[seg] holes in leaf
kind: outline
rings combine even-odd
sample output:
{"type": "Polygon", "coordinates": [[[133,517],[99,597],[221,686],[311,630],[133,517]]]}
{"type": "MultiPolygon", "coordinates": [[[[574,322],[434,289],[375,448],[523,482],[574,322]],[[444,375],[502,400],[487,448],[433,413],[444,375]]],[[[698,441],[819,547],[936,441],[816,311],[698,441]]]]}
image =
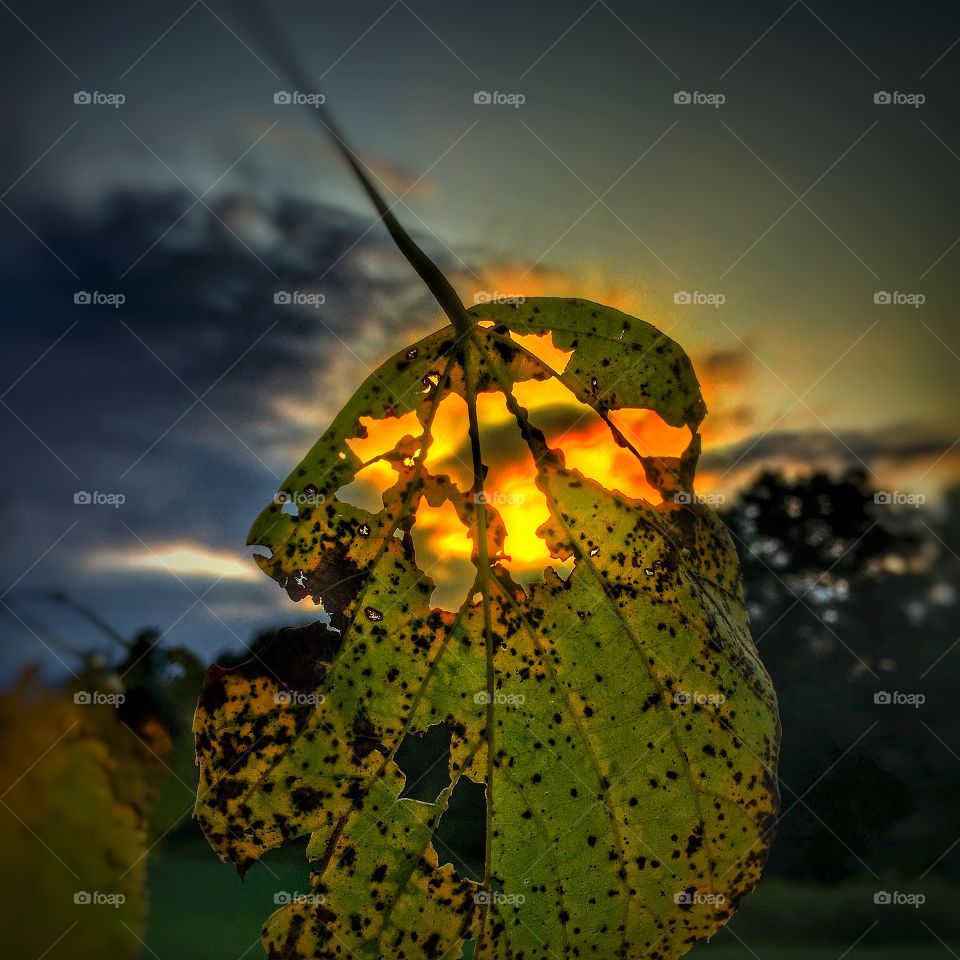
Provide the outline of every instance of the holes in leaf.
{"type": "Polygon", "coordinates": [[[547,333],[542,335],[521,335],[513,334],[512,339],[551,368],[556,374],[562,374],[566,367],[574,349],[564,350],[554,345],[552,334],[547,333]]]}
{"type": "MultiPolygon", "coordinates": [[[[498,511],[506,529],[504,556],[514,578],[523,586],[541,577],[544,568],[551,565],[564,580],[573,568],[571,559],[563,562],[551,557],[545,540],[535,531],[550,518],[545,497],[536,485],[536,471],[529,451],[501,393],[485,391],[476,398],[485,468],[484,489],[489,504],[498,511]]],[[[642,463],[626,444],[618,443],[608,425],[588,406],[578,403],[566,387],[555,378],[544,381],[526,381],[515,385],[514,394],[519,404],[528,410],[532,423],[543,431],[549,444],[563,451],[567,465],[611,489],[658,504],[662,496],[647,480],[642,463]]],[[[467,530],[450,503],[436,509],[421,501],[411,532],[419,565],[437,584],[430,603],[447,611],[458,610],[475,576],[467,530]]],[[[432,476],[447,475],[466,494],[473,485],[472,457],[469,443],[467,405],[462,397],[451,392],[440,401],[431,428],[431,443],[424,463],[432,476]]],[[[691,437],[687,428],[671,428],[652,410],[623,410],[610,413],[610,420],[642,457],[680,457],[691,437]]],[[[363,469],[354,482],[340,491],[338,497],[377,512],[381,509],[383,492],[396,481],[396,474],[382,462],[363,469]]],[[[362,442],[350,441],[351,447],[365,454],[379,453],[420,428],[409,415],[374,422],[364,417],[370,436],[362,442]]],[[[571,353],[554,347],[551,335],[517,337],[519,342],[555,369],[563,370],[571,353]]]]}
{"type": "Polygon", "coordinates": [[[397,482],[397,473],[389,463],[378,459],[361,470],[352,482],[337,490],[336,495],[338,499],[374,513],[383,509],[383,493],[397,482]]]}
{"type": "Polygon", "coordinates": [[[551,561],[550,553],[543,538],[537,536],[536,529],[550,518],[544,494],[536,487],[533,459],[502,394],[492,393],[478,396],[478,413],[484,461],[488,469],[484,483],[484,490],[488,503],[499,512],[506,529],[505,552],[511,559],[507,564],[520,582],[529,581],[540,574],[551,561]]]}
{"type": "Polygon", "coordinates": [[[465,400],[457,394],[450,393],[443,398],[437,408],[431,428],[431,442],[424,462],[428,471],[433,475],[447,475],[461,491],[469,490],[473,481],[472,462],[468,437],[468,409],[465,400]]]}
{"type": "Polygon", "coordinates": [[[608,489],[616,490],[631,497],[643,499],[655,504],[661,501],[660,493],[647,481],[643,465],[630,451],[618,446],[611,435],[608,427],[591,414],[590,421],[572,429],[559,441],[565,452],[567,466],[579,470],[608,489]]]}
{"type": "MultiPolygon", "coordinates": [[[[502,394],[491,392],[477,396],[477,412],[486,474],[484,488],[488,504],[498,511],[506,529],[505,553],[513,576],[523,585],[541,576],[544,567],[554,562],[544,540],[536,534],[536,529],[550,517],[544,497],[536,486],[532,457],[502,394]]],[[[446,610],[458,609],[476,574],[470,561],[472,542],[451,504],[437,510],[421,504],[413,530],[419,565],[440,583],[432,601],[446,610]]],[[[452,395],[442,401],[435,420],[436,438],[428,453],[427,464],[433,474],[445,473],[455,476],[459,489],[465,492],[472,488],[472,459],[467,428],[467,407],[461,397],[452,395]]],[[[549,389],[549,382],[536,386],[549,389]]]]}
{"type": "Polygon", "coordinates": [[[668,424],[655,412],[650,410],[624,409],[609,412],[609,419],[644,456],[673,457],[680,457],[690,442],[690,430],[685,427],[673,427],[668,424]]]}
{"type": "MultiPolygon", "coordinates": [[[[628,447],[619,444],[608,426],[593,409],[576,401],[560,382],[554,379],[544,384],[525,382],[517,385],[513,390],[518,402],[528,410],[531,422],[542,430],[549,445],[562,450],[568,467],[580,471],[608,489],[614,489],[628,496],[659,504],[662,495],[647,481],[642,463],[628,447]]],[[[608,418],[642,457],[679,457],[690,442],[690,432],[686,427],[672,428],[655,411],[629,409],[611,411],[608,418]]]]}
{"type": "Polygon", "coordinates": [[[451,862],[461,877],[477,881],[483,881],[486,835],[486,788],[463,775],[454,788],[447,809],[441,818],[432,840],[441,863],[451,862]]]}
{"type": "Polygon", "coordinates": [[[394,755],[394,760],[405,775],[406,781],[401,798],[433,803],[450,782],[449,767],[449,757],[451,738],[451,731],[442,724],[436,724],[421,733],[407,735],[394,755]]]}
{"type": "Polygon", "coordinates": [[[365,429],[366,435],[362,437],[350,438],[346,441],[351,450],[359,457],[362,462],[366,462],[395,448],[400,440],[405,436],[419,437],[422,433],[422,426],[416,414],[412,411],[399,417],[389,417],[378,419],[367,417],[360,417],[361,427],[365,429]]]}
{"type": "Polygon", "coordinates": [[[472,544],[466,526],[461,522],[453,505],[448,501],[436,508],[421,500],[411,530],[418,566],[434,580],[437,585],[430,599],[430,604],[444,610],[455,611],[459,609],[476,576],[476,570],[471,560],[472,544]]]}

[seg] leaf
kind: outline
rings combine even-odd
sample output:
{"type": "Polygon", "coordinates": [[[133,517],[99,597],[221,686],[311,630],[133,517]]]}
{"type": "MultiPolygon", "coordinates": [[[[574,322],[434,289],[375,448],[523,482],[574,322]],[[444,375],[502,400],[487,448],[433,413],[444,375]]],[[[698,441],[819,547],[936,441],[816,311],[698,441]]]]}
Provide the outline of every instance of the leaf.
{"type": "Polygon", "coordinates": [[[270,551],[256,560],[295,600],[322,604],[330,623],[280,631],[259,657],[232,669],[210,668],[194,723],[201,774],[196,813],[212,846],[243,873],[266,851],[308,833],[312,894],[280,908],[266,923],[263,942],[270,957],[458,958],[464,941],[475,941],[475,958],[678,957],[720,927],[759,878],[778,802],[775,777],[779,731],[774,692],[750,639],[736,552],[720,520],[691,496],[704,406],[691,364],[680,347],[647,323],[585,300],[536,298],[519,305],[487,304],[470,311],[472,320],[430,335],[387,361],[368,378],[254,523],[248,541],[270,551]],[[615,410],[647,409],[691,433],[681,457],[637,456],[661,502],[630,498],[565,465],[513,394],[520,383],[554,380],[606,421],[614,441],[633,449],[613,421],[615,410]],[[497,452],[481,450],[477,394],[501,393],[531,456],[550,518],[538,531],[555,558],[573,561],[565,580],[551,567],[525,589],[510,576],[509,531],[483,493],[484,466],[497,452]],[[419,565],[413,537],[418,507],[451,504],[471,541],[476,577],[455,613],[429,606],[435,583],[419,565]],[[479,883],[459,876],[438,852],[435,831],[463,777],[486,785],[486,865],[479,883]],[[403,740],[438,723],[450,731],[449,784],[432,804],[401,797],[405,782],[395,757],[403,740]],[[410,416],[416,427],[373,460],[394,475],[379,511],[368,511],[337,497],[365,466],[349,442],[367,435],[366,423],[410,416]],[[437,407],[452,393],[466,401],[475,475],[471,491],[427,470],[437,407]],[[546,334],[570,356],[563,371],[551,369],[517,340],[528,334],[546,334]]]}

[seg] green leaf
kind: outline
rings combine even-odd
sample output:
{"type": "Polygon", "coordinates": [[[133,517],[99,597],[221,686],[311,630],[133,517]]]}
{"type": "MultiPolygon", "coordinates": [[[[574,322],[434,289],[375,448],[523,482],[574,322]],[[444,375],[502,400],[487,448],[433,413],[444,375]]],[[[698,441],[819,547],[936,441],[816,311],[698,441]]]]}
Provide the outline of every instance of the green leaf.
{"type": "Polygon", "coordinates": [[[265,924],[264,943],[270,957],[459,957],[464,941],[474,941],[474,957],[678,957],[721,926],[760,877],[778,803],[775,775],[779,730],[774,692],[750,638],[735,550],[720,520],[691,495],[704,407],[690,362],[679,346],[642,321],[585,300],[539,299],[477,307],[468,322],[446,328],[401,351],[368,378],[254,523],[248,540],[270,552],[256,560],[295,600],[322,604],[330,623],[280,631],[259,657],[232,669],[209,670],[195,723],[201,777],[196,813],[213,848],[244,872],[267,850],[309,833],[312,895],[282,906],[265,924]],[[613,441],[633,449],[610,415],[618,409],[648,409],[691,435],[681,457],[637,456],[661,501],[628,498],[567,465],[514,395],[520,384],[554,379],[608,423],[613,441]],[[501,394],[531,457],[550,518],[538,531],[553,557],[573,563],[565,579],[552,566],[524,589],[511,574],[508,531],[483,489],[484,469],[498,453],[482,449],[477,394],[501,394]],[[413,535],[420,505],[451,505],[470,540],[476,575],[454,613],[430,606],[435,583],[419,563],[413,535]],[[454,790],[464,776],[486,787],[486,862],[479,882],[456,875],[435,833],[454,790]],[[450,731],[449,784],[431,804],[402,797],[404,776],[394,757],[404,739],[438,724],[450,731]],[[366,423],[411,415],[416,427],[373,460],[394,476],[375,512],[337,498],[365,467],[350,442],[367,435],[366,423]],[[467,402],[463,431],[474,451],[474,486],[468,491],[426,469],[438,406],[452,393],[467,402]],[[544,333],[570,355],[563,372],[546,365],[516,338],[544,333]]]}

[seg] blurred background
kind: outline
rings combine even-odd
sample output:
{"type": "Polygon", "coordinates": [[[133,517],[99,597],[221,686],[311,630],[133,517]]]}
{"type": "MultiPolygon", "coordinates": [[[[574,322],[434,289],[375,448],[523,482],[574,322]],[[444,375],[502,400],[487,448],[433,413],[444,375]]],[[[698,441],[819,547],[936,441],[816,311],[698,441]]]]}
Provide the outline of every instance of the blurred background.
{"type": "MultiPolygon", "coordinates": [[[[960,10],[950,3],[625,4],[622,0],[472,5],[421,0],[274,3],[270,8],[316,85],[295,91],[241,6],[216,0],[138,6],[0,3],[0,119],[10,135],[0,158],[0,263],[7,333],[0,357],[1,512],[9,548],[0,556],[1,834],[17,868],[4,871],[4,909],[25,958],[98,955],[233,959],[260,955],[259,928],[281,893],[306,889],[303,845],[274,852],[242,882],[209,851],[190,816],[195,780],[189,724],[202,669],[237,658],[273,628],[315,619],[259,572],[244,546],[249,524],[372,367],[442,322],[441,314],[399,255],[308,108],[288,101],[321,93],[403,223],[442,266],[467,304],[500,296],[575,295],[612,305],[657,325],[691,354],[708,402],[698,488],[723,513],[740,551],[754,636],[779,693],[783,723],[782,820],[766,876],[729,928],[693,956],[803,958],[957,956],[960,883],[960,736],[954,706],[960,673],[957,263],[960,256],[960,10]],[[74,910],[73,894],[92,889],[128,896],[113,912],[74,910]],[[124,703],[74,703],[69,692],[124,693],[124,703]],[[110,836],[90,836],[85,809],[104,809],[110,836]]],[[[624,486],[615,458],[586,427],[564,443],[589,454],[598,478],[624,486]]]]}

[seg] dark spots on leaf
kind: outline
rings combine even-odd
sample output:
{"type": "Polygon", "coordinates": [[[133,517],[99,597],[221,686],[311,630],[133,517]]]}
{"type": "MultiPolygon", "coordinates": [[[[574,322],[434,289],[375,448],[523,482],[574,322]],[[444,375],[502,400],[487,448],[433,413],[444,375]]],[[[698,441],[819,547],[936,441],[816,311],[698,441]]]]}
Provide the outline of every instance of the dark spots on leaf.
{"type": "Polygon", "coordinates": [[[307,786],[300,786],[291,791],[291,800],[294,807],[298,814],[303,815],[308,814],[319,807],[323,798],[323,794],[320,790],[307,786]]]}
{"type": "Polygon", "coordinates": [[[376,734],[376,730],[373,724],[365,714],[359,714],[355,717],[352,727],[353,738],[350,742],[354,760],[359,763],[382,745],[376,734]]]}
{"type": "MultiPolygon", "coordinates": [[[[485,889],[543,896],[543,945],[511,939],[520,915],[512,905],[489,907],[483,942],[515,960],[598,960],[642,956],[664,960],[712,933],[756,880],[770,842],[755,845],[759,829],[775,826],[776,783],[755,764],[747,747],[759,742],[762,759],[775,770],[777,746],[769,687],[739,626],[735,556],[701,512],[630,500],[569,469],[534,426],[525,438],[538,452],[538,480],[551,513],[544,540],[560,560],[575,560],[569,574],[520,588],[509,579],[509,558],[496,563],[489,632],[482,624],[483,602],[467,603],[463,622],[429,609],[432,584],[417,566],[408,502],[461,496],[449,483],[419,476],[418,440],[396,451],[398,480],[377,516],[331,498],[309,518],[272,516],[283,525],[283,538],[268,544],[272,573],[294,599],[322,602],[334,629],[320,628],[309,643],[256,651],[281,668],[286,689],[325,694],[322,709],[270,702],[278,684],[264,667],[209,674],[196,735],[206,777],[217,786],[198,808],[201,825],[215,847],[245,868],[264,850],[316,828],[322,848],[312,881],[341,896],[336,916],[322,908],[293,903],[269,924],[267,953],[273,960],[342,955],[347,939],[364,952],[409,960],[459,957],[462,940],[478,934],[477,886],[461,878],[484,876],[487,787],[472,778],[492,777],[489,796],[503,798],[491,813],[493,875],[485,889]],[[503,848],[536,854],[597,803],[578,831],[583,865],[563,862],[558,876],[546,855],[523,888],[498,857],[503,848]],[[523,689],[527,705],[493,709],[488,758],[469,751],[484,748],[486,711],[471,701],[492,653],[497,690],[523,689]],[[689,881],[694,894],[740,855],[724,907],[678,911],[672,894],[689,881]],[[675,703],[674,690],[714,689],[728,696],[723,711],[675,703]],[[416,767],[416,757],[434,736],[440,740],[436,768],[416,767]],[[690,795],[706,777],[710,774],[697,827],[690,795]],[[413,883],[401,894],[395,884],[411,870],[413,883]]],[[[650,327],[592,303],[537,301],[507,316],[512,330],[550,335],[555,309],[564,311],[553,344],[576,353],[568,367],[570,381],[595,410],[642,408],[701,416],[699,392],[682,350],[650,327]]],[[[414,412],[424,426],[441,385],[464,396],[458,345],[448,328],[381,367],[382,382],[365,386],[349,412],[356,419],[414,412]]],[[[530,380],[533,364],[520,354],[506,326],[478,330],[477,390],[498,391],[498,376],[530,380]]],[[[358,464],[338,440],[299,467],[297,476],[336,490],[319,472],[332,458],[338,483],[358,464]]],[[[657,460],[661,493],[678,470],[685,490],[691,490],[695,455],[657,460]]],[[[472,502],[462,514],[477,522],[472,502]]]]}
{"type": "Polygon", "coordinates": [[[270,685],[279,685],[282,692],[314,693],[321,685],[325,676],[327,664],[333,659],[343,639],[318,621],[301,627],[290,627],[279,630],[257,653],[256,657],[230,668],[223,668],[214,664],[205,673],[200,702],[201,708],[212,714],[226,703],[227,680],[243,679],[253,684],[266,681],[270,685]]]}
{"type": "Polygon", "coordinates": [[[688,838],[686,849],[686,855],[689,859],[700,849],[703,844],[704,834],[703,826],[698,825],[691,833],[688,838]]]}

